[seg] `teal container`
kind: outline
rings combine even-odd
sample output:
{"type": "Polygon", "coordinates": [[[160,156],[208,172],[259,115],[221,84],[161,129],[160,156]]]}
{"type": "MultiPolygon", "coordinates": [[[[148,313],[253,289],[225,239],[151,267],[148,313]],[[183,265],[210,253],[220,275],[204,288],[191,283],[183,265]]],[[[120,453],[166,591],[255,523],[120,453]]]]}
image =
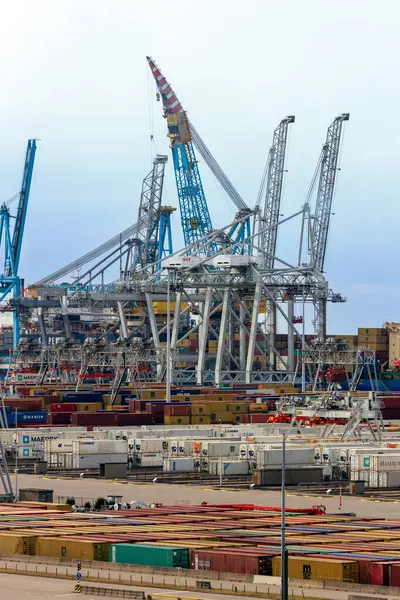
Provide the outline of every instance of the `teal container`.
{"type": "Polygon", "coordinates": [[[126,564],[135,564],[148,566],[174,568],[174,567],[189,568],[189,550],[186,548],[179,548],[164,546],[150,546],[139,544],[112,544],[110,547],[110,562],[126,564]]]}

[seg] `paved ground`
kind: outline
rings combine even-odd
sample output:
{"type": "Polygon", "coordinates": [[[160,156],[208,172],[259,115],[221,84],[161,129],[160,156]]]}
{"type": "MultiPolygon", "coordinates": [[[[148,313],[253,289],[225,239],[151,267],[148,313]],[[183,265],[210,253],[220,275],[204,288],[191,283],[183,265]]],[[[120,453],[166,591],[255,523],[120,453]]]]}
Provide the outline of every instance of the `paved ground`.
{"type": "MultiPolygon", "coordinates": [[[[39,600],[62,598],[98,598],[100,595],[87,595],[77,596],[73,591],[74,581],[37,576],[0,573],[1,600],[22,600],[26,598],[39,600]]],[[[180,598],[188,600],[238,600],[238,598],[251,598],[257,596],[247,595],[242,595],[242,589],[238,589],[238,594],[232,595],[227,591],[224,595],[202,591],[190,591],[152,587],[146,587],[145,582],[128,586],[109,583],[97,583],[86,582],[86,585],[95,585],[100,587],[141,590],[150,595],[155,600],[160,600],[164,599],[173,600],[180,598]]],[[[290,587],[290,597],[314,600],[348,600],[350,592],[327,589],[319,589],[290,587]]],[[[260,585],[258,591],[277,599],[280,595],[280,590],[278,586],[271,586],[264,589],[260,585]]],[[[106,577],[106,571],[100,571],[99,576],[106,577]]],[[[164,577],[165,583],[169,584],[170,577],[164,577]]],[[[225,586],[228,590],[231,585],[228,581],[225,586]]],[[[0,569],[4,566],[4,561],[0,561],[0,569]]],[[[97,576],[97,570],[94,570],[93,575],[97,576]]],[[[384,600],[390,600],[388,595],[384,600]]],[[[190,580],[192,586],[195,581],[190,580]]],[[[25,566],[20,564],[21,569],[25,566]]],[[[28,565],[30,569],[33,565],[28,565]]]]}
{"type": "MultiPolygon", "coordinates": [[[[77,498],[95,498],[106,495],[123,495],[124,501],[141,500],[147,503],[152,502],[161,502],[165,504],[178,504],[187,503],[196,504],[206,501],[210,503],[251,503],[265,505],[280,506],[280,491],[244,490],[236,491],[213,489],[187,485],[122,483],[118,482],[92,479],[74,479],[70,480],[30,475],[18,475],[18,488],[41,488],[54,489],[54,498],[57,502],[57,496],[73,496],[77,498]]],[[[354,512],[361,517],[388,517],[400,520],[400,501],[388,502],[383,502],[352,497],[343,497],[343,504],[340,512],[338,497],[326,496],[300,496],[289,493],[286,504],[297,508],[308,507],[314,504],[324,504],[330,513],[347,512],[354,512]]]]}

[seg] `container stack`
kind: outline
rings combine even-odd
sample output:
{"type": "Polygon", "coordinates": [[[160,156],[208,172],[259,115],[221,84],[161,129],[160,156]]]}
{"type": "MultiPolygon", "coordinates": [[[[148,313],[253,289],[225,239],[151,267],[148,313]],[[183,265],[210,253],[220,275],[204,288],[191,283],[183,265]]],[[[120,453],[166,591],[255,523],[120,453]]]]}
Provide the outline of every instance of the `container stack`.
{"type": "MultiPolygon", "coordinates": [[[[69,560],[110,562],[135,566],[168,569],[193,569],[204,577],[208,571],[236,574],[280,576],[281,570],[280,544],[281,540],[281,518],[279,512],[271,507],[247,505],[181,505],[90,513],[71,513],[67,506],[32,502],[21,502],[17,505],[2,504],[0,511],[2,526],[0,541],[2,552],[21,555],[34,555],[69,560]]],[[[351,583],[396,587],[400,585],[400,521],[381,518],[360,519],[346,515],[328,515],[314,507],[309,509],[286,509],[286,539],[289,556],[289,579],[351,583]]]]}

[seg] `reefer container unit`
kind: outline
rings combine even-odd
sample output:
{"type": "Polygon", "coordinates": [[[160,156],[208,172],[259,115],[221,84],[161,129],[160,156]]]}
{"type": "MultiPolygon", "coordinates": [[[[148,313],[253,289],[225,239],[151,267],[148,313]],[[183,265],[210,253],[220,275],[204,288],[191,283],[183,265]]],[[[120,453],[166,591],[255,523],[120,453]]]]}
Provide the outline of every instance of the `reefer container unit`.
{"type": "MultiPolygon", "coordinates": [[[[334,559],[325,559],[294,556],[289,556],[288,563],[288,577],[294,579],[317,580],[333,582],[342,582],[359,583],[359,576],[358,563],[353,561],[334,559]]],[[[275,556],[272,561],[272,576],[281,576],[281,560],[280,556],[275,556]]]]}
{"type": "Polygon", "coordinates": [[[195,461],[193,458],[164,458],[163,463],[163,472],[193,472],[196,470],[195,461]]]}
{"type": "MultiPolygon", "coordinates": [[[[222,471],[223,475],[247,475],[249,472],[249,462],[246,460],[236,460],[228,461],[222,460],[222,471]]],[[[220,475],[221,460],[215,459],[209,461],[209,473],[212,475],[220,475]]]]}
{"type": "Polygon", "coordinates": [[[103,453],[105,454],[87,454],[81,455],[77,454],[73,454],[73,464],[72,468],[77,469],[98,469],[100,464],[120,464],[127,463],[127,454],[116,454],[118,453],[109,454],[103,453]]]}
{"type": "Polygon", "coordinates": [[[84,455],[93,454],[97,455],[102,454],[127,454],[128,448],[128,444],[127,440],[81,440],[77,441],[73,440],[72,445],[72,452],[75,454],[84,455]]]}
{"type": "Polygon", "coordinates": [[[164,546],[150,546],[138,544],[112,544],[110,547],[110,562],[117,563],[164,567],[173,568],[177,567],[184,568],[189,568],[189,552],[187,548],[179,548],[164,546]]]}

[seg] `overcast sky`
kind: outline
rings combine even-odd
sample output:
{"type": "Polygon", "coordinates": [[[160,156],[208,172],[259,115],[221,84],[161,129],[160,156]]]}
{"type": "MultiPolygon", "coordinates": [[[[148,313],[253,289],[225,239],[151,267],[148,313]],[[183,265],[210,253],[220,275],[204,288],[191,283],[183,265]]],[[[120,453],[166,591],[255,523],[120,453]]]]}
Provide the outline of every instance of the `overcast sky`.
{"type": "MultiPolygon", "coordinates": [[[[349,298],[347,304],[328,308],[328,329],[333,333],[355,333],[358,327],[378,327],[385,320],[400,320],[398,268],[399,232],[399,108],[400,4],[397,0],[374,2],[367,0],[246,0],[222,0],[137,2],[133,0],[3,0],[0,24],[0,113],[2,137],[0,168],[0,199],[8,199],[18,191],[27,138],[40,137],[20,269],[28,284],[46,275],[95,247],[136,220],[142,178],[150,170],[152,153],[169,153],[165,124],[145,56],[152,55],[172,85],[198,131],[249,205],[254,205],[273,130],[284,116],[294,113],[297,122],[291,126],[282,212],[287,216],[302,207],[329,124],[341,111],[352,114],[345,130],[326,263],[329,285],[349,298]]],[[[229,222],[235,213],[203,163],[199,162],[213,223],[220,226],[229,222]]],[[[294,261],[300,226],[299,220],[280,231],[278,255],[294,261]]],[[[171,163],[169,159],[164,203],[178,206],[171,163]]],[[[174,213],[175,249],[181,246],[178,213],[174,213]]]]}

